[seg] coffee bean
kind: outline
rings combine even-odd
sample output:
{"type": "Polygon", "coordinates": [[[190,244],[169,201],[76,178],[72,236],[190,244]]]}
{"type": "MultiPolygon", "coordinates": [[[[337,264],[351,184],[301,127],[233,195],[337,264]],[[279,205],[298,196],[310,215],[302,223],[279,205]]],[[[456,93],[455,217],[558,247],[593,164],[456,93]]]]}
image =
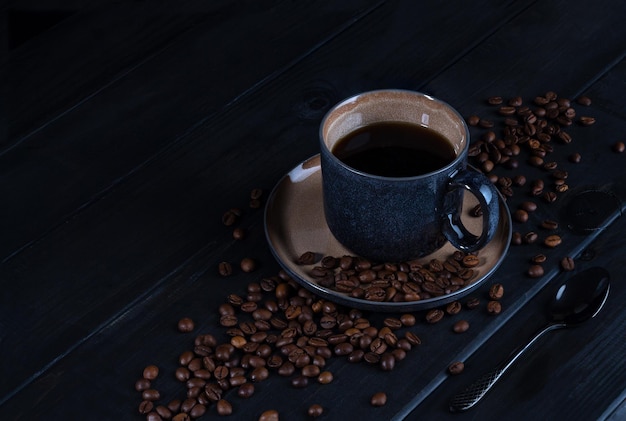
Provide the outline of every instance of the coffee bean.
{"type": "Polygon", "coordinates": [[[493,300],[498,300],[502,298],[504,294],[504,288],[502,284],[498,283],[496,283],[491,286],[488,293],[489,297],[493,300]]]}
{"type": "Polygon", "coordinates": [[[470,115],[466,120],[469,126],[474,126],[478,125],[479,121],[480,121],[480,117],[476,115],[470,115]]]}
{"type": "Polygon", "coordinates": [[[226,226],[230,226],[234,225],[238,218],[237,211],[236,211],[232,209],[223,214],[222,219],[222,223],[226,226]]]}
{"type": "Polygon", "coordinates": [[[550,235],[544,240],[544,244],[548,247],[552,248],[556,247],[561,244],[562,241],[560,236],[556,235],[550,235]]]}
{"type": "Polygon", "coordinates": [[[464,369],[464,363],[460,361],[456,361],[456,362],[451,363],[448,368],[448,372],[453,375],[457,375],[461,373],[464,369]]]}
{"type": "Polygon", "coordinates": [[[249,258],[243,258],[240,263],[241,270],[247,273],[254,271],[256,268],[256,263],[253,259],[249,258]]]}
{"type": "MultiPolygon", "coordinates": [[[[186,398],[180,405],[180,411],[185,413],[189,413],[194,406],[195,406],[197,402],[196,400],[191,398],[186,398]]],[[[218,399],[214,400],[217,401],[218,399]]]]}
{"type": "Polygon", "coordinates": [[[172,411],[167,408],[167,407],[163,405],[158,405],[155,409],[157,413],[160,416],[164,419],[167,420],[171,419],[172,415],[172,411]]]}
{"type": "Polygon", "coordinates": [[[300,255],[296,261],[297,264],[302,265],[310,265],[315,263],[316,259],[316,255],[314,252],[308,251],[300,255]]]}
{"type": "Polygon", "coordinates": [[[563,257],[560,263],[561,264],[561,268],[565,271],[571,271],[575,269],[575,264],[574,260],[570,257],[563,257]]]}
{"type": "Polygon", "coordinates": [[[464,266],[470,268],[476,267],[480,262],[479,257],[473,254],[469,254],[465,256],[464,256],[462,260],[463,267],[464,266]]]}
{"type": "Polygon", "coordinates": [[[501,304],[500,302],[495,300],[492,300],[487,303],[487,311],[489,314],[496,315],[500,314],[502,310],[501,304]]]}
{"type": "Polygon", "coordinates": [[[151,381],[145,378],[140,378],[142,379],[137,380],[135,384],[135,390],[139,392],[141,392],[151,387],[151,381]]]}
{"type": "MultiPolygon", "coordinates": [[[[202,417],[206,412],[206,407],[204,404],[196,403],[192,408],[188,414],[192,417],[190,418],[196,419],[202,417]]],[[[230,415],[227,413],[222,413],[221,414],[220,409],[219,400],[217,406],[219,415],[230,415]]],[[[220,405],[222,406],[221,411],[228,411],[228,407],[224,404],[220,405]]],[[[232,406],[230,410],[232,414],[232,406]]]]}
{"type": "Polygon", "coordinates": [[[522,223],[524,223],[528,221],[528,212],[522,209],[518,209],[514,212],[513,216],[516,221],[522,223]]]}
{"type": "Polygon", "coordinates": [[[228,401],[224,399],[221,399],[217,401],[216,405],[216,409],[218,414],[224,416],[231,415],[233,411],[232,405],[228,401]]]}
{"type": "Polygon", "coordinates": [[[558,228],[558,222],[553,220],[544,220],[541,224],[542,228],[552,230],[554,230],[558,228]]]}
{"type": "Polygon", "coordinates": [[[586,116],[581,116],[579,119],[579,123],[584,126],[589,126],[595,124],[596,120],[594,117],[586,116]]]}
{"type": "Polygon", "coordinates": [[[383,406],[387,403],[387,396],[385,392],[378,392],[373,394],[370,400],[371,405],[374,406],[378,407],[383,406]]]}
{"type": "Polygon", "coordinates": [[[619,141],[615,143],[614,143],[612,148],[614,152],[618,153],[622,153],[625,151],[626,147],[624,142],[619,141]]]}
{"type": "Polygon", "coordinates": [[[221,276],[226,277],[232,275],[233,271],[232,266],[229,262],[220,262],[218,265],[218,272],[221,276]]]}
{"type": "Polygon", "coordinates": [[[143,400],[151,401],[155,401],[159,399],[160,399],[160,393],[158,390],[154,389],[147,389],[142,391],[142,396],[143,400]]]}
{"type": "Polygon", "coordinates": [[[308,378],[304,376],[300,375],[293,378],[292,377],[291,383],[292,387],[297,388],[304,388],[308,386],[308,378]]]}
{"type": "Polygon", "coordinates": [[[143,376],[145,379],[152,380],[156,379],[159,373],[159,368],[155,365],[149,365],[144,368],[143,372],[143,376]]]}
{"type": "Polygon", "coordinates": [[[194,323],[192,319],[187,317],[183,317],[185,318],[180,319],[178,323],[178,330],[181,332],[185,333],[193,331],[194,327],[194,323]]]}
{"type": "Polygon", "coordinates": [[[416,317],[412,314],[407,314],[402,314],[400,318],[402,325],[407,327],[414,326],[416,322],[416,317]]]}
{"type": "Polygon", "coordinates": [[[251,397],[254,393],[255,389],[254,384],[250,383],[245,383],[241,385],[240,385],[237,391],[237,395],[242,398],[247,398],[251,397]]]}
{"type": "Polygon", "coordinates": [[[438,322],[443,318],[444,314],[443,310],[437,309],[432,309],[427,312],[427,313],[425,317],[427,322],[433,324],[438,322]]]}
{"type": "Polygon", "coordinates": [[[577,103],[584,106],[587,106],[591,105],[591,99],[588,97],[583,95],[577,98],[577,103]]]}
{"type": "Polygon", "coordinates": [[[405,339],[412,345],[420,345],[421,343],[421,339],[414,333],[409,331],[405,333],[405,339]]]}
{"type": "Polygon", "coordinates": [[[457,314],[461,311],[462,307],[461,303],[457,301],[454,301],[446,305],[446,311],[449,315],[453,315],[457,314]]]}
{"type": "Polygon", "coordinates": [[[332,382],[334,378],[332,372],[328,371],[324,371],[319,374],[317,379],[319,384],[328,384],[332,382]]]}
{"type": "Polygon", "coordinates": [[[384,371],[392,371],[395,367],[396,360],[394,356],[389,352],[387,352],[381,355],[381,357],[380,362],[379,360],[380,368],[384,371]]]}
{"type": "Polygon", "coordinates": [[[140,414],[147,414],[153,410],[154,406],[153,402],[149,400],[142,400],[139,405],[138,410],[140,414]]]}
{"type": "Polygon", "coordinates": [[[262,413],[258,419],[258,421],[279,421],[279,412],[275,410],[267,410],[262,413]]]}
{"type": "Polygon", "coordinates": [[[529,267],[527,273],[531,278],[537,278],[543,276],[544,272],[544,270],[542,266],[538,264],[534,264],[529,267]]]}
{"type": "Polygon", "coordinates": [[[182,382],[188,381],[191,376],[191,374],[190,370],[185,367],[178,367],[175,372],[175,376],[177,380],[178,380],[182,382]]]}
{"type": "Polygon", "coordinates": [[[469,322],[465,320],[460,320],[455,323],[454,322],[453,328],[452,328],[455,333],[462,333],[466,332],[469,328],[469,322]]]}
{"type": "Polygon", "coordinates": [[[581,154],[579,153],[572,153],[568,158],[570,162],[575,163],[580,163],[582,159],[581,154]]]}
{"type": "Polygon", "coordinates": [[[146,420],[149,421],[161,421],[163,420],[161,416],[158,413],[154,412],[149,412],[146,416],[146,420]]]}
{"type": "Polygon", "coordinates": [[[246,234],[246,232],[244,228],[238,227],[233,230],[232,235],[235,240],[241,240],[245,238],[246,234]]]}
{"type": "Polygon", "coordinates": [[[307,411],[307,415],[312,418],[316,418],[320,416],[324,413],[324,410],[322,406],[318,404],[314,404],[309,407],[307,411]]]}
{"type": "Polygon", "coordinates": [[[466,305],[468,309],[472,309],[476,308],[480,305],[480,301],[478,298],[472,297],[474,298],[471,298],[466,301],[466,305]]]}
{"type": "Polygon", "coordinates": [[[531,232],[526,233],[523,238],[524,242],[527,244],[531,244],[535,243],[538,239],[538,234],[534,232],[531,231],[531,232]]]}

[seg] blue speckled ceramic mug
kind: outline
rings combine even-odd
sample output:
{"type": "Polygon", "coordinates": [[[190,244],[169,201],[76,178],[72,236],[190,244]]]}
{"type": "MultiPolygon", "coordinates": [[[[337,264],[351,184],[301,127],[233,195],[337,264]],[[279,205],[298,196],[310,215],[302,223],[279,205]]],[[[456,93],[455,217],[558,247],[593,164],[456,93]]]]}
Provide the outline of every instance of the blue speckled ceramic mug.
{"type": "MultiPolygon", "coordinates": [[[[322,181],[325,217],[330,230],[337,240],[357,255],[379,262],[397,262],[425,256],[437,250],[448,241],[455,247],[464,251],[473,251],[481,248],[493,237],[498,225],[499,207],[497,190],[486,176],[466,164],[470,139],[467,125],[459,113],[447,104],[430,96],[417,92],[402,90],[377,90],[363,93],[347,99],[333,107],[322,120],[320,130],[322,181]],[[427,173],[413,176],[380,176],[350,167],[333,153],[333,149],[339,141],[365,126],[375,125],[382,122],[409,123],[433,130],[449,141],[455,152],[451,162],[427,173]],[[463,196],[465,190],[476,196],[483,211],[482,233],[472,233],[465,228],[461,219],[463,196]]],[[[417,136],[414,142],[421,142],[417,136]]]]}

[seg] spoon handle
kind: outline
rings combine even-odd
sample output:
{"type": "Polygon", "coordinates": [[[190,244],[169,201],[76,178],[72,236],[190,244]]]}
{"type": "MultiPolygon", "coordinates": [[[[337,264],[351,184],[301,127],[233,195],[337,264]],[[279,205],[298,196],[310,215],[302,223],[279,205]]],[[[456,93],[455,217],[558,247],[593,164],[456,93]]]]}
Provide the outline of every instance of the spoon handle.
{"type": "Polygon", "coordinates": [[[462,392],[455,395],[450,404],[450,411],[455,412],[464,411],[472,407],[484,397],[484,396],[523,353],[528,349],[541,337],[546,333],[555,329],[565,327],[565,323],[553,323],[548,325],[540,331],[524,346],[513,352],[509,358],[492,370],[483,375],[462,392]]]}

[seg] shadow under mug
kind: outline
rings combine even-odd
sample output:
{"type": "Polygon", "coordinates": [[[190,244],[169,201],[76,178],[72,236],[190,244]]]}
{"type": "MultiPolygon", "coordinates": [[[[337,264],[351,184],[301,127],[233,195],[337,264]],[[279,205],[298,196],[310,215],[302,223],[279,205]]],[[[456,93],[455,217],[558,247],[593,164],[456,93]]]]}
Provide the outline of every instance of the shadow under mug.
{"type": "Polygon", "coordinates": [[[491,240],[498,226],[499,210],[499,195],[492,183],[484,174],[467,165],[467,159],[470,139],[467,125],[458,112],[444,102],[422,93],[403,90],[378,90],[358,94],[335,105],[322,120],[320,128],[322,182],[325,217],[330,230],[339,242],[356,255],[380,262],[398,262],[426,256],[440,248],[448,241],[461,251],[475,251],[491,240]],[[448,164],[434,171],[419,175],[406,177],[390,177],[371,174],[350,167],[333,154],[333,148],[341,139],[360,128],[381,122],[395,122],[408,123],[434,130],[450,142],[454,150],[455,158],[448,164]],[[468,191],[476,197],[482,209],[482,232],[478,235],[466,230],[461,218],[464,191],[468,191]]]}

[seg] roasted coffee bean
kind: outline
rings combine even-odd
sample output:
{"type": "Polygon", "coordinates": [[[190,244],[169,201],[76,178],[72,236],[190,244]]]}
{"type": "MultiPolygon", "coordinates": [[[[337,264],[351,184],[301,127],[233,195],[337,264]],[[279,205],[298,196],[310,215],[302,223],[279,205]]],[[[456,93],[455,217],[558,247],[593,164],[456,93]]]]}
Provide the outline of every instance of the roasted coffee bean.
{"type": "Polygon", "coordinates": [[[175,376],[178,381],[184,382],[190,379],[191,375],[191,374],[190,370],[185,367],[178,367],[175,372],[175,376]]]}
{"type": "Polygon", "coordinates": [[[504,288],[502,284],[498,283],[496,283],[491,286],[489,290],[489,297],[493,300],[498,300],[502,298],[504,294],[504,288]]]}
{"type": "Polygon", "coordinates": [[[150,380],[144,378],[138,379],[135,384],[135,390],[139,392],[141,392],[151,387],[151,383],[150,380]]]}
{"type": "Polygon", "coordinates": [[[267,410],[262,413],[258,419],[258,421],[279,421],[279,412],[275,410],[267,410]]]}
{"type": "Polygon", "coordinates": [[[516,186],[520,187],[525,185],[526,183],[526,177],[523,175],[515,175],[517,176],[513,177],[513,184],[516,186]]]}
{"type": "Polygon", "coordinates": [[[396,360],[394,356],[389,352],[385,352],[385,353],[381,355],[380,362],[379,360],[380,368],[384,371],[392,371],[395,367],[396,360]]]}
{"type": "Polygon", "coordinates": [[[308,251],[299,256],[299,257],[296,261],[297,264],[302,265],[310,265],[315,263],[316,261],[316,255],[314,252],[308,251]]]}
{"type": "Polygon", "coordinates": [[[148,412],[150,413],[146,414],[146,421],[162,421],[163,419],[158,413],[154,412],[148,412]]]}
{"type": "Polygon", "coordinates": [[[149,365],[144,368],[143,372],[143,376],[145,379],[152,380],[156,379],[159,373],[159,368],[155,365],[149,365]]]}
{"type": "Polygon", "coordinates": [[[162,405],[158,405],[155,409],[155,410],[160,417],[166,420],[167,420],[171,419],[172,415],[172,411],[167,408],[166,406],[162,405]]]}
{"type": "Polygon", "coordinates": [[[524,242],[527,244],[531,244],[535,243],[538,239],[538,234],[532,231],[527,233],[524,236],[524,242]]]}
{"type": "Polygon", "coordinates": [[[216,409],[218,414],[224,416],[231,415],[233,410],[232,405],[228,401],[224,399],[221,399],[217,401],[216,405],[216,409]]]}
{"type": "Polygon", "coordinates": [[[466,332],[469,328],[469,322],[465,320],[460,320],[455,323],[454,324],[452,328],[455,333],[462,333],[466,332]]]}
{"type": "Polygon", "coordinates": [[[388,317],[384,319],[383,324],[388,327],[394,330],[401,328],[403,325],[402,321],[400,319],[388,317]]]}
{"type": "Polygon", "coordinates": [[[194,323],[192,319],[187,317],[183,317],[185,318],[180,319],[178,323],[178,330],[181,332],[185,333],[193,331],[194,327],[194,323]]]}
{"type": "Polygon", "coordinates": [[[414,333],[410,331],[409,331],[405,333],[405,338],[412,346],[419,345],[421,344],[421,339],[414,333]]]}
{"type": "Polygon", "coordinates": [[[473,298],[469,298],[466,302],[466,306],[468,309],[472,309],[476,308],[480,305],[480,301],[478,298],[472,297],[473,298]]]}
{"type": "Polygon", "coordinates": [[[541,224],[542,228],[552,230],[554,230],[558,228],[558,222],[553,220],[543,220],[541,224]]]}
{"type": "Polygon", "coordinates": [[[454,301],[446,305],[446,311],[449,315],[453,315],[457,314],[461,311],[462,307],[459,301],[454,301]]]}
{"type": "Polygon", "coordinates": [[[565,271],[571,271],[575,269],[575,264],[574,259],[570,258],[572,257],[567,256],[567,257],[562,258],[561,263],[560,261],[561,268],[565,271]]]}
{"type": "Polygon", "coordinates": [[[267,368],[263,366],[264,367],[257,367],[251,372],[249,377],[252,382],[260,382],[266,380],[269,376],[269,372],[267,368]]]}
{"type": "Polygon", "coordinates": [[[297,388],[304,388],[308,386],[308,378],[304,376],[300,375],[293,378],[292,377],[291,383],[292,387],[297,388]]]}
{"type": "Polygon", "coordinates": [[[182,412],[177,414],[172,417],[172,421],[191,421],[190,415],[187,413],[182,412]]]}
{"type": "Polygon", "coordinates": [[[240,266],[241,270],[247,273],[254,271],[256,268],[256,262],[251,258],[243,258],[240,262],[240,266]]]}
{"type": "Polygon", "coordinates": [[[238,218],[239,214],[238,216],[239,211],[235,209],[231,209],[223,214],[222,217],[222,223],[226,226],[231,226],[237,222],[238,218]]]}
{"type": "Polygon", "coordinates": [[[511,244],[514,245],[521,245],[523,241],[523,237],[521,233],[519,232],[513,232],[512,235],[511,240],[511,244]]]}
{"type": "Polygon", "coordinates": [[[562,241],[560,236],[556,235],[550,235],[544,239],[544,244],[548,247],[552,248],[556,247],[561,244],[562,241]]]}
{"type": "Polygon", "coordinates": [[[316,418],[321,416],[324,412],[324,410],[322,406],[318,404],[314,404],[310,406],[309,407],[307,411],[307,415],[312,418],[316,418]]]}
{"type": "Polygon", "coordinates": [[[409,313],[405,314],[402,314],[400,318],[401,323],[402,325],[407,327],[414,326],[416,322],[416,317],[412,314],[407,314],[409,313]]]}
{"type": "Polygon", "coordinates": [[[426,321],[429,323],[433,324],[438,322],[443,318],[444,314],[444,312],[440,309],[432,309],[427,312],[427,313],[425,317],[426,321]]]}
{"type": "Polygon", "coordinates": [[[294,364],[289,361],[286,361],[280,366],[278,370],[278,374],[284,377],[289,377],[295,372],[295,368],[294,364]]]}
{"type": "Polygon", "coordinates": [[[237,395],[242,398],[249,398],[254,394],[255,388],[254,384],[250,383],[245,383],[241,385],[240,385],[238,389],[237,390],[237,395]]]}
{"type": "Polygon", "coordinates": [[[374,394],[373,394],[370,400],[371,405],[374,406],[378,407],[383,406],[386,404],[387,400],[387,396],[385,392],[378,392],[374,394]]]}
{"type": "Polygon", "coordinates": [[[614,152],[619,153],[623,153],[626,149],[625,143],[620,141],[619,141],[615,143],[614,143],[612,148],[614,152]]]}
{"type": "Polygon", "coordinates": [[[151,401],[155,401],[159,399],[160,399],[160,393],[158,390],[154,389],[147,389],[142,391],[142,396],[143,400],[151,401]]]}
{"type": "Polygon", "coordinates": [[[451,363],[448,368],[448,372],[453,375],[457,375],[464,371],[464,363],[460,361],[456,361],[456,362],[451,363]]]}
{"type": "Polygon", "coordinates": [[[584,126],[589,126],[595,124],[596,120],[594,117],[586,116],[581,116],[579,119],[580,124],[584,126]]]}
{"type": "Polygon", "coordinates": [[[478,125],[479,121],[480,121],[480,117],[476,115],[470,115],[466,120],[469,126],[474,126],[478,125]]]}
{"type": "Polygon", "coordinates": [[[139,405],[138,410],[140,414],[147,414],[153,410],[154,406],[153,402],[148,400],[142,400],[139,405]]]}
{"type": "Polygon", "coordinates": [[[516,221],[522,223],[524,223],[528,221],[528,214],[526,210],[522,209],[518,209],[514,212],[513,216],[516,221]]]}
{"type": "Polygon", "coordinates": [[[302,376],[309,377],[309,378],[316,377],[320,374],[321,370],[318,366],[311,364],[310,364],[303,366],[301,372],[302,376]]]}
{"type": "MultiPolygon", "coordinates": [[[[194,406],[195,406],[197,402],[196,399],[188,398],[181,403],[180,407],[180,411],[185,413],[189,413],[193,407],[194,406]]],[[[221,389],[220,392],[221,394],[221,389]]]]}
{"type": "Polygon", "coordinates": [[[470,268],[476,267],[480,262],[479,257],[473,254],[469,254],[464,257],[463,258],[462,262],[463,266],[470,268]]]}
{"type": "Polygon", "coordinates": [[[547,256],[543,254],[538,254],[532,257],[531,261],[536,264],[540,264],[544,263],[547,259],[547,256]]]}
{"type": "Polygon", "coordinates": [[[496,315],[500,314],[502,309],[501,307],[501,303],[500,302],[495,300],[492,300],[487,303],[487,311],[489,314],[496,315]]]}
{"type": "Polygon", "coordinates": [[[226,277],[232,275],[233,272],[232,265],[228,262],[223,261],[218,264],[218,272],[221,276],[226,277]]]}
{"type": "Polygon", "coordinates": [[[324,371],[320,373],[319,374],[317,378],[318,383],[323,384],[328,384],[332,382],[334,378],[332,372],[328,371],[324,371]]]}
{"type": "MultiPolygon", "coordinates": [[[[191,418],[196,419],[202,417],[206,412],[206,407],[204,404],[196,403],[192,408],[189,413],[191,417],[191,418]]],[[[225,413],[220,413],[219,409],[219,404],[218,407],[218,412],[221,415],[229,415],[225,413]]],[[[223,410],[227,408],[222,408],[222,410],[223,410]]],[[[231,409],[231,414],[232,412],[232,407],[231,409]]]]}
{"type": "Polygon", "coordinates": [[[568,158],[570,162],[575,163],[580,163],[582,159],[582,158],[581,154],[576,152],[577,153],[574,153],[570,154],[568,158]]]}
{"type": "Polygon", "coordinates": [[[542,266],[538,264],[534,264],[529,267],[527,273],[531,278],[537,278],[543,276],[544,272],[544,270],[542,266]]]}

